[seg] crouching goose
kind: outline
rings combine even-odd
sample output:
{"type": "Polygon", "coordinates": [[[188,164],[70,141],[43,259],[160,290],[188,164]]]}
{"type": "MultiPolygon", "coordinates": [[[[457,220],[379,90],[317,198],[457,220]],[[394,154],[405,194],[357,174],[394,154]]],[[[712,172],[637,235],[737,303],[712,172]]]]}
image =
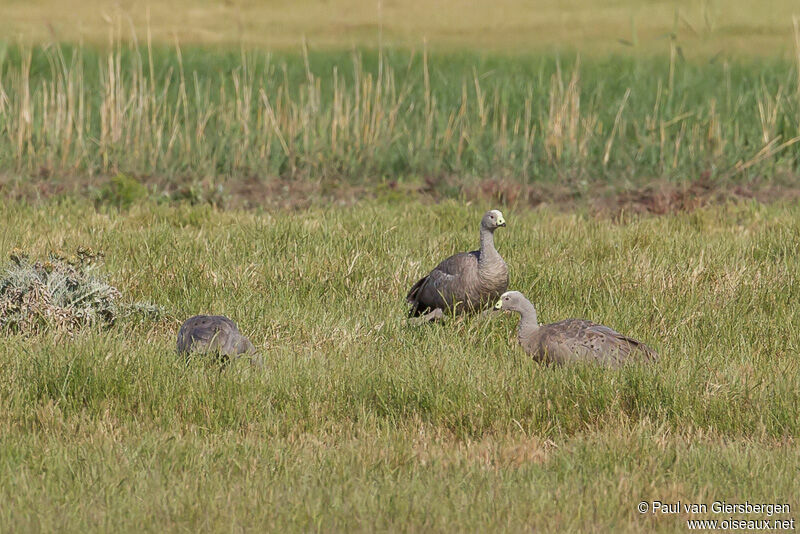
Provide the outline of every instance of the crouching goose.
{"type": "Polygon", "coordinates": [[[251,365],[262,366],[262,360],[256,353],[255,347],[246,337],[242,335],[235,323],[227,317],[221,316],[197,315],[186,320],[179,329],[177,340],[177,353],[188,358],[189,354],[194,352],[216,354],[226,361],[246,355],[250,357],[251,365]]]}
{"type": "Polygon", "coordinates": [[[518,340],[523,349],[537,361],[559,365],[579,361],[587,361],[609,366],[618,366],[630,360],[656,361],[659,355],[646,344],[623,335],[606,326],[582,319],[570,319],[539,326],[534,305],[519,291],[510,291],[503,294],[495,305],[495,310],[519,313],[518,340]]]}

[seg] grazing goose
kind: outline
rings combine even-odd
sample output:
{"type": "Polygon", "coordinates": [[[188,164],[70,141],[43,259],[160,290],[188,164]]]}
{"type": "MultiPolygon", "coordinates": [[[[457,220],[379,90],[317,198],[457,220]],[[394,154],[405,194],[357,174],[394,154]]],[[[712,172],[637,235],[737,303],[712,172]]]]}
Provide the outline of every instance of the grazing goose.
{"type": "Polygon", "coordinates": [[[518,339],[524,350],[537,361],[560,365],[577,361],[588,361],[610,366],[617,366],[627,361],[636,359],[652,361],[658,359],[658,354],[645,344],[621,334],[606,326],[582,319],[569,319],[546,325],[538,325],[535,306],[519,291],[510,291],[503,294],[495,306],[496,310],[519,313],[518,339]]]}
{"type": "Polygon", "coordinates": [[[186,320],[179,329],[177,341],[177,353],[187,357],[191,352],[214,353],[222,357],[222,361],[228,361],[231,357],[235,359],[243,355],[249,355],[251,363],[258,366],[262,365],[261,359],[256,353],[255,347],[246,337],[242,335],[235,323],[227,317],[221,316],[197,315],[186,320]]]}
{"type": "Polygon", "coordinates": [[[474,312],[491,305],[508,287],[508,272],[507,265],[494,247],[494,232],[497,228],[506,226],[503,214],[497,210],[489,210],[482,218],[480,228],[480,250],[456,254],[444,260],[426,276],[415,283],[407,294],[406,299],[411,306],[408,317],[422,317],[431,320],[441,318],[445,312],[453,313],[474,312]]]}

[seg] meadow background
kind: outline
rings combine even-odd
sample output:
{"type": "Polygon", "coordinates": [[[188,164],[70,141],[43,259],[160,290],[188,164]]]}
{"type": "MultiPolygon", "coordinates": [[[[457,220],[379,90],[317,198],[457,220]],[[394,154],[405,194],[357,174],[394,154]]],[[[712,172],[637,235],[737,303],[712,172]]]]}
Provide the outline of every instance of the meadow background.
{"type": "Polygon", "coordinates": [[[800,127],[800,36],[791,2],[471,2],[185,2],[169,4],[34,1],[3,4],[0,30],[0,257],[19,247],[35,257],[88,245],[105,253],[104,273],[128,301],[152,302],[165,310],[157,321],[130,318],[69,334],[52,328],[31,336],[4,332],[0,345],[0,496],[0,523],[9,531],[507,530],[684,531],[686,516],[639,515],[635,506],[642,500],[789,502],[796,517],[798,486],[798,270],[800,127]],[[510,226],[497,232],[498,248],[511,266],[511,285],[532,297],[544,322],[585,316],[647,341],[663,355],[658,365],[617,370],[540,367],[518,350],[511,317],[461,318],[442,325],[408,326],[402,299],[408,287],[445,255],[476,246],[479,216],[488,208],[502,208],[510,226]],[[177,327],[190,314],[226,313],[266,355],[265,371],[180,362],[173,352],[177,327]]]}

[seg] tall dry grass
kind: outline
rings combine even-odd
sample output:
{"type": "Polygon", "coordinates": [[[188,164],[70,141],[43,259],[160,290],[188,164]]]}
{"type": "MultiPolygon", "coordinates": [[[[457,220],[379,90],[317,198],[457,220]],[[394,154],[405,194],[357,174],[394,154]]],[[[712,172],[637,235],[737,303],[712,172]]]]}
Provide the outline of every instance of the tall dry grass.
{"type": "Polygon", "coordinates": [[[154,47],[148,33],[146,43],[113,41],[105,52],[79,46],[5,47],[0,65],[0,170],[25,174],[130,172],[134,174],[313,177],[334,177],[355,180],[437,174],[504,175],[530,181],[535,178],[696,177],[760,176],[794,171],[800,161],[800,44],[796,64],[776,60],[758,65],[729,62],[694,64],[682,59],[673,42],[668,58],[596,60],[492,57],[393,51],[333,53],[270,54],[252,50],[228,51],[154,47]]]}

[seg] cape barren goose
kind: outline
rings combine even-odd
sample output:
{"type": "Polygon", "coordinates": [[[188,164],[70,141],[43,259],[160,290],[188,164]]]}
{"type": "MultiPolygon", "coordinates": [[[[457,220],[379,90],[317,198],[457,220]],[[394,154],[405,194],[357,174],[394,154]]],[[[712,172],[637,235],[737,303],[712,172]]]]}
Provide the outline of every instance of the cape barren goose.
{"type": "Polygon", "coordinates": [[[587,361],[609,366],[618,366],[628,361],[654,361],[658,359],[658,354],[646,344],[621,334],[606,326],[582,319],[568,319],[551,324],[539,325],[534,305],[519,291],[510,291],[503,294],[495,305],[495,309],[519,313],[518,340],[525,351],[537,361],[559,365],[580,361],[587,361]]]}
{"type": "Polygon", "coordinates": [[[239,330],[236,324],[225,316],[197,315],[185,320],[178,333],[177,344],[177,353],[188,357],[190,353],[209,353],[218,355],[225,361],[249,355],[252,365],[262,366],[262,362],[254,346],[239,330]]]}
{"type": "Polygon", "coordinates": [[[482,217],[480,227],[480,248],[474,251],[455,254],[441,262],[427,275],[415,283],[407,294],[406,299],[411,306],[409,317],[422,317],[429,320],[441,318],[446,313],[472,313],[489,307],[508,287],[508,267],[496,249],[494,243],[494,233],[497,228],[505,227],[506,223],[502,213],[497,210],[490,210],[482,217]]]}

